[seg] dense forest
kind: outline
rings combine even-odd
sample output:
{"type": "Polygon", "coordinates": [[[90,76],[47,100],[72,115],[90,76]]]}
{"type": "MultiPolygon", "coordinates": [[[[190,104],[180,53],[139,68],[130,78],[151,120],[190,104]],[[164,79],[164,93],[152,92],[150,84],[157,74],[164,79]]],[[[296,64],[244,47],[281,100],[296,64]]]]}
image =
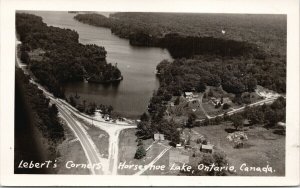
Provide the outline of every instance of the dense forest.
{"type": "Polygon", "coordinates": [[[84,23],[103,27],[110,27],[112,32],[122,38],[131,39],[132,44],[138,44],[141,42],[145,45],[152,45],[157,42],[155,40],[165,37],[168,34],[177,34],[186,37],[192,37],[222,39],[231,41],[232,40],[242,42],[249,42],[256,45],[268,54],[275,55],[285,56],[286,52],[286,15],[231,14],[210,14],[164,13],[126,12],[110,14],[109,18],[102,16],[97,16],[94,14],[82,14],[75,16],[78,18],[84,23]],[[225,33],[220,32],[224,29],[225,33]]]}
{"type": "Polygon", "coordinates": [[[31,71],[41,84],[45,86],[57,97],[64,97],[64,92],[62,84],[66,82],[81,81],[85,78],[94,82],[109,82],[121,79],[121,72],[116,66],[106,62],[106,52],[104,48],[94,45],[83,45],[78,42],[79,37],[78,33],[69,29],[63,29],[46,25],[42,20],[42,18],[34,15],[22,13],[16,13],[16,30],[22,44],[20,49],[22,62],[29,64],[29,67],[31,71]]]}
{"type": "MultiPolygon", "coordinates": [[[[64,130],[58,118],[58,110],[55,104],[50,104],[48,99],[44,96],[42,91],[35,85],[29,82],[29,78],[25,75],[21,69],[16,68],[15,77],[15,90],[16,88],[15,96],[15,143],[16,145],[15,158],[17,165],[22,160],[34,160],[38,161],[54,159],[58,158],[56,150],[57,145],[64,139],[64,130]],[[38,137],[35,130],[40,133],[41,138],[38,137]],[[46,138],[46,144],[40,141],[46,138]],[[45,154],[42,150],[46,150],[45,154]]],[[[33,170],[31,169],[16,169],[15,173],[45,173],[40,169],[33,170]]]]}
{"type": "Polygon", "coordinates": [[[218,54],[224,56],[240,56],[251,55],[256,57],[263,58],[263,53],[258,49],[258,45],[243,41],[238,41],[227,38],[217,38],[214,36],[187,35],[173,30],[163,33],[151,32],[157,28],[154,24],[154,28],[151,28],[152,22],[147,23],[149,27],[147,27],[139,21],[139,16],[135,19],[126,19],[127,17],[122,18],[118,17],[119,13],[116,13],[110,18],[97,14],[78,14],[73,18],[81,22],[95,26],[111,28],[113,33],[123,38],[128,38],[131,45],[140,46],[154,46],[166,48],[170,51],[171,55],[175,58],[186,57],[190,57],[194,55],[205,54],[209,53],[214,54],[218,54]]]}

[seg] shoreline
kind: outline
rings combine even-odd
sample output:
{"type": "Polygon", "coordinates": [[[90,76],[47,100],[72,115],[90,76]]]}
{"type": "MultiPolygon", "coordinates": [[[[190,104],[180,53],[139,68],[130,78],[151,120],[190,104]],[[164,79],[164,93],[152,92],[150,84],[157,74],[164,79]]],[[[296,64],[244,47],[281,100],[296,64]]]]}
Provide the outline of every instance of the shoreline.
{"type": "Polygon", "coordinates": [[[122,81],[123,80],[123,76],[121,75],[120,77],[116,79],[106,80],[101,81],[99,80],[87,78],[85,80],[90,83],[104,84],[108,84],[122,81]]]}

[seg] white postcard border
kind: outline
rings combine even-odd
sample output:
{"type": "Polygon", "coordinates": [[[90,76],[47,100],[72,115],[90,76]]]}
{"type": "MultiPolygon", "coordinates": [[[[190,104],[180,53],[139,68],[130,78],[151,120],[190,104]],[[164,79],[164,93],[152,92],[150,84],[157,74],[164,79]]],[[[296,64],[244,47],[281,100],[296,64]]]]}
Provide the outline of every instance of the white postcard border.
{"type": "Polygon", "coordinates": [[[275,186],[286,185],[295,185],[299,184],[299,5],[297,0],[192,0],[115,0],[106,1],[102,0],[29,0],[24,1],[20,0],[1,0],[1,42],[0,95],[1,99],[0,103],[1,149],[1,185],[41,185],[72,185],[81,186],[104,185],[153,185],[168,186],[172,185],[177,186],[196,186],[205,185],[222,186],[226,185],[237,186],[247,185],[248,186],[262,186],[271,185],[275,186]],[[286,177],[239,177],[235,176],[217,177],[155,176],[120,176],[70,175],[17,175],[13,174],[14,152],[14,97],[15,51],[15,10],[62,10],[67,11],[74,10],[79,11],[102,11],[106,12],[119,11],[123,12],[127,11],[166,12],[188,12],[211,13],[243,13],[278,14],[287,14],[287,113],[286,117],[287,121],[286,146],[286,177]]]}

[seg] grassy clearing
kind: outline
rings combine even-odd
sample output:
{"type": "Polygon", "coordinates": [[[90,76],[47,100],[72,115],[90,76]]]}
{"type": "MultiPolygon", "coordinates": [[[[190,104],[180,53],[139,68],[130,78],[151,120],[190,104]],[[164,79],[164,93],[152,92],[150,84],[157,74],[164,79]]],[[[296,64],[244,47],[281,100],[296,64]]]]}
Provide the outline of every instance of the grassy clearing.
{"type": "Polygon", "coordinates": [[[67,169],[65,165],[68,161],[72,161],[75,163],[83,164],[81,163],[87,163],[87,159],[85,155],[84,151],[79,141],[73,140],[77,137],[75,137],[73,132],[71,131],[67,125],[63,125],[63,127],[65,131],[65,135],[66,139],[58,146],[58,153],[59,151],[61,157],[59,159],[58,157],[58,162],[57,173],[60,174],[73,174],[71,175],[78,174],[82,174],[82,175],[86,174],[90,174],[90,172],[88,169],[80,168],[73,168],[67,169]],[[73,154],[76,153],[76,155],[73,154]]]}
{"type": "Polygon", "coordinates": [[[262,127],[255,127],[246,131],[246,133],[248,136],[248,141],[246,141],[245,148],[239,149],[233,149],[233,143],[229,142],[225,137],[229,134],[224,130],[229,130],[233,128],[228,125],[219,125],[217,126],[197,127],[192,129],[203,135],[213,144],[219,149],[225,152],[230,163],[239,169],[241,165],[246,162],[247,166],[263,167],[269,164],[276,171],[273,173],[268,173],[268,174],[257,172],[242,172],[239,170],[237,170],[237,175],[251,176],[260,175],[266,176],[268,175],[277,176],[281,176],[285,175],[285,136],[277,135],[273,133],[273,130],[268,130],[262,127]]]}

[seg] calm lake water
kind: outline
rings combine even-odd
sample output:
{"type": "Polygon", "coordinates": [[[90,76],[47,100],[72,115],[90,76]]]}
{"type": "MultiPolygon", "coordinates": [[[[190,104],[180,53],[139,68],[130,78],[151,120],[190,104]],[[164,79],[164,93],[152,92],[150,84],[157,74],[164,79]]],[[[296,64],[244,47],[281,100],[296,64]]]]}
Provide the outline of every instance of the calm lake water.
{"type": "Polygon", "coordinates": [[[159,84],[154,72],[158,63],[165,59],[172,59],[167,49],[143,47],[135,47],[130,45],[128,40],[119,38],[111,33],[110,29],[91,26],[78,22],[72,18],[76,15],[65,12],[32,12],[31,13],[42,17],[44,22],[49,25],[63,28],[67,28],[75,30],[79,33],[79,41],[84,44],[95,44],[100,46],[104,46],[107,52],[107,61],[114,64],[118,62],[118,66],[121,71],[124,78],[118,86],[106,86],[84,82],[66,84],[65,88],[67,96],[73,95],[77,92],[81,97],[89,102],[95,102],[98,104],[112,105],[115,111],[119,113],[124,117],[135,118],[142,114],[147,108],[148,103],[154,91],[158,88],[159,84]]]}

